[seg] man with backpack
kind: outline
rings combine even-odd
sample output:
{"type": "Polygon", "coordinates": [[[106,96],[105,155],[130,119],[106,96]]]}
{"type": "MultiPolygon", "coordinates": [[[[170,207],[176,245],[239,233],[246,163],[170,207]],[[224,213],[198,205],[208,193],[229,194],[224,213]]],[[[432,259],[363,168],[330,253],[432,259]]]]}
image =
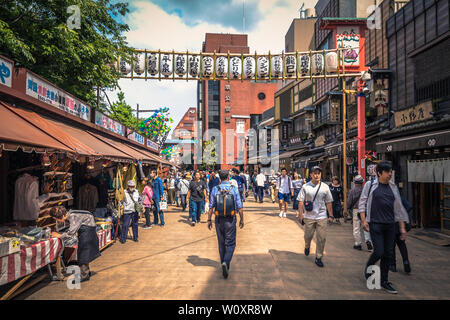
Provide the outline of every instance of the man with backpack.
{"type": "Polygon", "coordinates": [[[318,166],[314,166],[311,171],[311,181],[305,184],[302,188],[298,196],[299,206],[299,222],[305,226],[304,232],[305,248],[305,256],[308,256],[310,252],[310,244],[315,232],[316,234],[316,257],[315,262],[318,267],[324,267],[322,260],[326,239],[326,235],[327,221],[332,224],[333,218],[332,204],[333,198],[328,185],[321,182],[322,169],[318,166]],[[303,207],[305,209],[305,213],[303,216],[303,207]],[[328,210],[329,216],[327,219],[327,211],[328,210]]]}
{"type": "Polygon", "coordinates": [[[213,213],[215,214],[215,227],[218,240],[219,253],[223,276],[226,280],[228,276],[230,267],[230,263],[236,246],[236,224],[237,220],[236,215],[238,211],[240,218],[239,225],[241,229],[244,227],[243,206],[238,190],[229,183],[229,172],[226,170],[220,170],[219,173],[221,184],[213,188],[210,195],[210,209],[208,213],[208,227],[210,231],[212,227],[212,222],[211,218],[213,213]]]}
{"type": "Polygon", "coordinates": [[[289,202],[289,197],[292,196],[293,198],[293,186],[291,177],[287,175],[287,169],[282,167],[281,172],[281,176],[277,178],[276,189],[278,192],[278,197],[279,201],[280,215],[279,213],[280,218],[285,217],[286,217],[287,210],[287,206],[289,202]],[[284,205],[284,212],[283,209],[283,203],[284,205]]]}
{"type": "Polygon", "coordinates": [[[245,192],[247,184],[245,179],[241,176],[239,174],[239,170],[235,168],[233,168],[232,171],[234,175],[233,175],[232,179],[236,181],[238,186],[239,195],[240,195],[242,201],[245,202],[244,192],[245,192]]]}

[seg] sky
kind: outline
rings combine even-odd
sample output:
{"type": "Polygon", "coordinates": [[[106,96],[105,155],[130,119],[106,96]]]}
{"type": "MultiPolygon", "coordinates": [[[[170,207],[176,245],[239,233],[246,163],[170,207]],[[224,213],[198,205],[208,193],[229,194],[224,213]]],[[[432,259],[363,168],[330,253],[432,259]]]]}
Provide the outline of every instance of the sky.
{"type": "MultiPolygon", "coordinates": [[[[240,34],[244,33],[243,12],[245,12],[245,32],[248,36],[248,44],[251,52],[265,53],[269,50],[273,53],[281,53],[284,48],[284,38],[293,19],[298,18],[301,5],[305,3],[304,8],[313,8],[318,0],[305,0],[301,1],[285,0],[128,0],[130,13],[120,19],[130,27],[130,31],[125,34],[129,46],[140,49],[165,50],[200,52],[206,33],[227,33],[240,34]]],[[[146,81],[142,79],[120,79],[119,85],[124,93],[127,103],[135,109],[138,103],[140,109],[155,109],[161,107],[168,107],[170,111],[170,116],[174,119],[173,128],[177,125],[188,108],[197,106],[197,81],[162,81],[154,80],[146,81]]],[[[117,91],[107,93],[112,103],[117,100],[117,91]]],[[[141,117],[149,116],[152,114],[145,114],[141,117]]]]}

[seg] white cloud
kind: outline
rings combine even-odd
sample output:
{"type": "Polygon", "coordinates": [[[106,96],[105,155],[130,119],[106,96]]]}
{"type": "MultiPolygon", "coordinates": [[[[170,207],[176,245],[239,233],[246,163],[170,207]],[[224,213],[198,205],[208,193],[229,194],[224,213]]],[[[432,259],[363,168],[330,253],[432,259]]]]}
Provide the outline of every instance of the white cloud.
{"type": "MultiPolygon", "coordinates": [[[[169,14],[153,3],[143,1],[132,3],[136,9],[126,18],[126,22],[130,27],[130,31],[126,35],[129,45],[138,48],[186,51],[200,52],[206,33],[239,33],[243,31],[228,27],[202,22],[195,26],[186,26],[180,17],[174,14],[169,14]]],[[[197,82],[187,82],[178,80],[174,82],[167,80],[161,81],[153,80],[149,81],[122,79],[118,82],[125,94],[126,101],[135,108],[138,102],[141,108],[150,109],[157,107],[169,107],[174,122],[173,127],[177,124],[189,107],[196,107],[197,103],[196,91],[197,82]]],[[[266,53],[270,50],[273,53],[280,53],[284,48],[284,37],[293,19],[299,17],[299,2],[290,0],[284,1],[285,5],[275,6],[280,0],[246,0],[246,3],[257,1],[262,14],[257,27],[253,30],[247,33],[251,52],[266,53]]],[[[305,0],[305,8],[313,7],[317,0],[305,0]]],[[[113,103],[117,98],[116,93],[108,94],[113,103]]],[[[232,0],[236,3],[242,3],[242,0],[232,0]]]]}

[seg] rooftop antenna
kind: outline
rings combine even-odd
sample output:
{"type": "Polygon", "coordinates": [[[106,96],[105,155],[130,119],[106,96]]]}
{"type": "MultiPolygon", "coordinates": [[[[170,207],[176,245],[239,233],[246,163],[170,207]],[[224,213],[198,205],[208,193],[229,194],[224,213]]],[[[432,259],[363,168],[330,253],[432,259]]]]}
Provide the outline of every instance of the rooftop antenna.
{"type": "Polygon", "coordinates": [[[306,17],[306,11],[304,10],[303,9],[305,5],[305,3],[302,3],[302,5],[300,9],[299,8],[300,15],[300,19],[305,19],[306,17]]]}

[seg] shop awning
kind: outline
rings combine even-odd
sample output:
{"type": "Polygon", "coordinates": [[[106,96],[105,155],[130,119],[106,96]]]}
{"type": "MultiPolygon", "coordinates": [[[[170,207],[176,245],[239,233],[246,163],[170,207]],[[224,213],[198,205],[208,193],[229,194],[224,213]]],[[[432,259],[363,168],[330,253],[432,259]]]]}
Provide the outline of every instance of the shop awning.
{"type": "Polygon", "coordinates": [[[132,148],[136,151],[144,154],[149,157],[149,158],[154,160],[152,164],[157,164],[162,163],[172,165],[167,161],[165,160],[154,154],[153,154],[149,151],[144,150],[136,148],[137,147],[131,146],[129,147],[132,148]]]}
{"type": "Polygon", "coordinates": [[[116,149],[117,149],[131,157],[133,159],[138,160],[142,160],[143,162],[152,164],[154,163],[153,159],[149,157],[149,156],[137,151],[133,148],[129,146],[125,143],[114,140],[111,139],[101,135],[88,131],[91,135],[108,144],[116,149]]]}
{"type": "Polygon", "coordinates": [[[17,108],[8,107],[6,103],[0,102],[0,117],[1,121],[0,130],[0,147],[4,149],[4,150],[15,151],[19,148],[26,152],[30,152],[34,151],[42,153],[45,152],[50,152],[58,150],[71,153],[74,151],[60,142],[44,131],[29,122],[10,109],[15,109],[17,108]]]}
{"type": "Polygon", "coordinates": [[[379,142],[376,143],[376,151],[380,153],[395,152],[433,148],[450,145],[450,130],[446,130],[442,131],[437,131],[429,133],[411,136],[407,136],[395,139],[379,142]]]}
{"type": "Polygon", "coordinates": [[[91,148],[96,151],[97,155],[104,159],[120,162],[130,162],[134,159],[127,154],[122,152],[118,149],[117,149],[97,138],[87,132],[83,130],[51,119],[46,119],[73,137],[76,137],[78,140],[91,148]]]}
{"type": "Polygon", "coordinates": [[[8,109],[32,125],[51,136],[56,140],[68,147],[75,153],[82,155],[93,156],[97,155],[96,151],[88,146],[79,141],[76,137],[72,136],[51,122],[36,113],[22,109],[16,108],[7,105],[3,105],[8,109]]]}
{"type": "Polygon", "coordinates": [[[292,151],[288,151],[281,154],[279,156],[280,159],[290,158],[294,155],[300,152],[302,150],[294,150],[292,151]]]}

